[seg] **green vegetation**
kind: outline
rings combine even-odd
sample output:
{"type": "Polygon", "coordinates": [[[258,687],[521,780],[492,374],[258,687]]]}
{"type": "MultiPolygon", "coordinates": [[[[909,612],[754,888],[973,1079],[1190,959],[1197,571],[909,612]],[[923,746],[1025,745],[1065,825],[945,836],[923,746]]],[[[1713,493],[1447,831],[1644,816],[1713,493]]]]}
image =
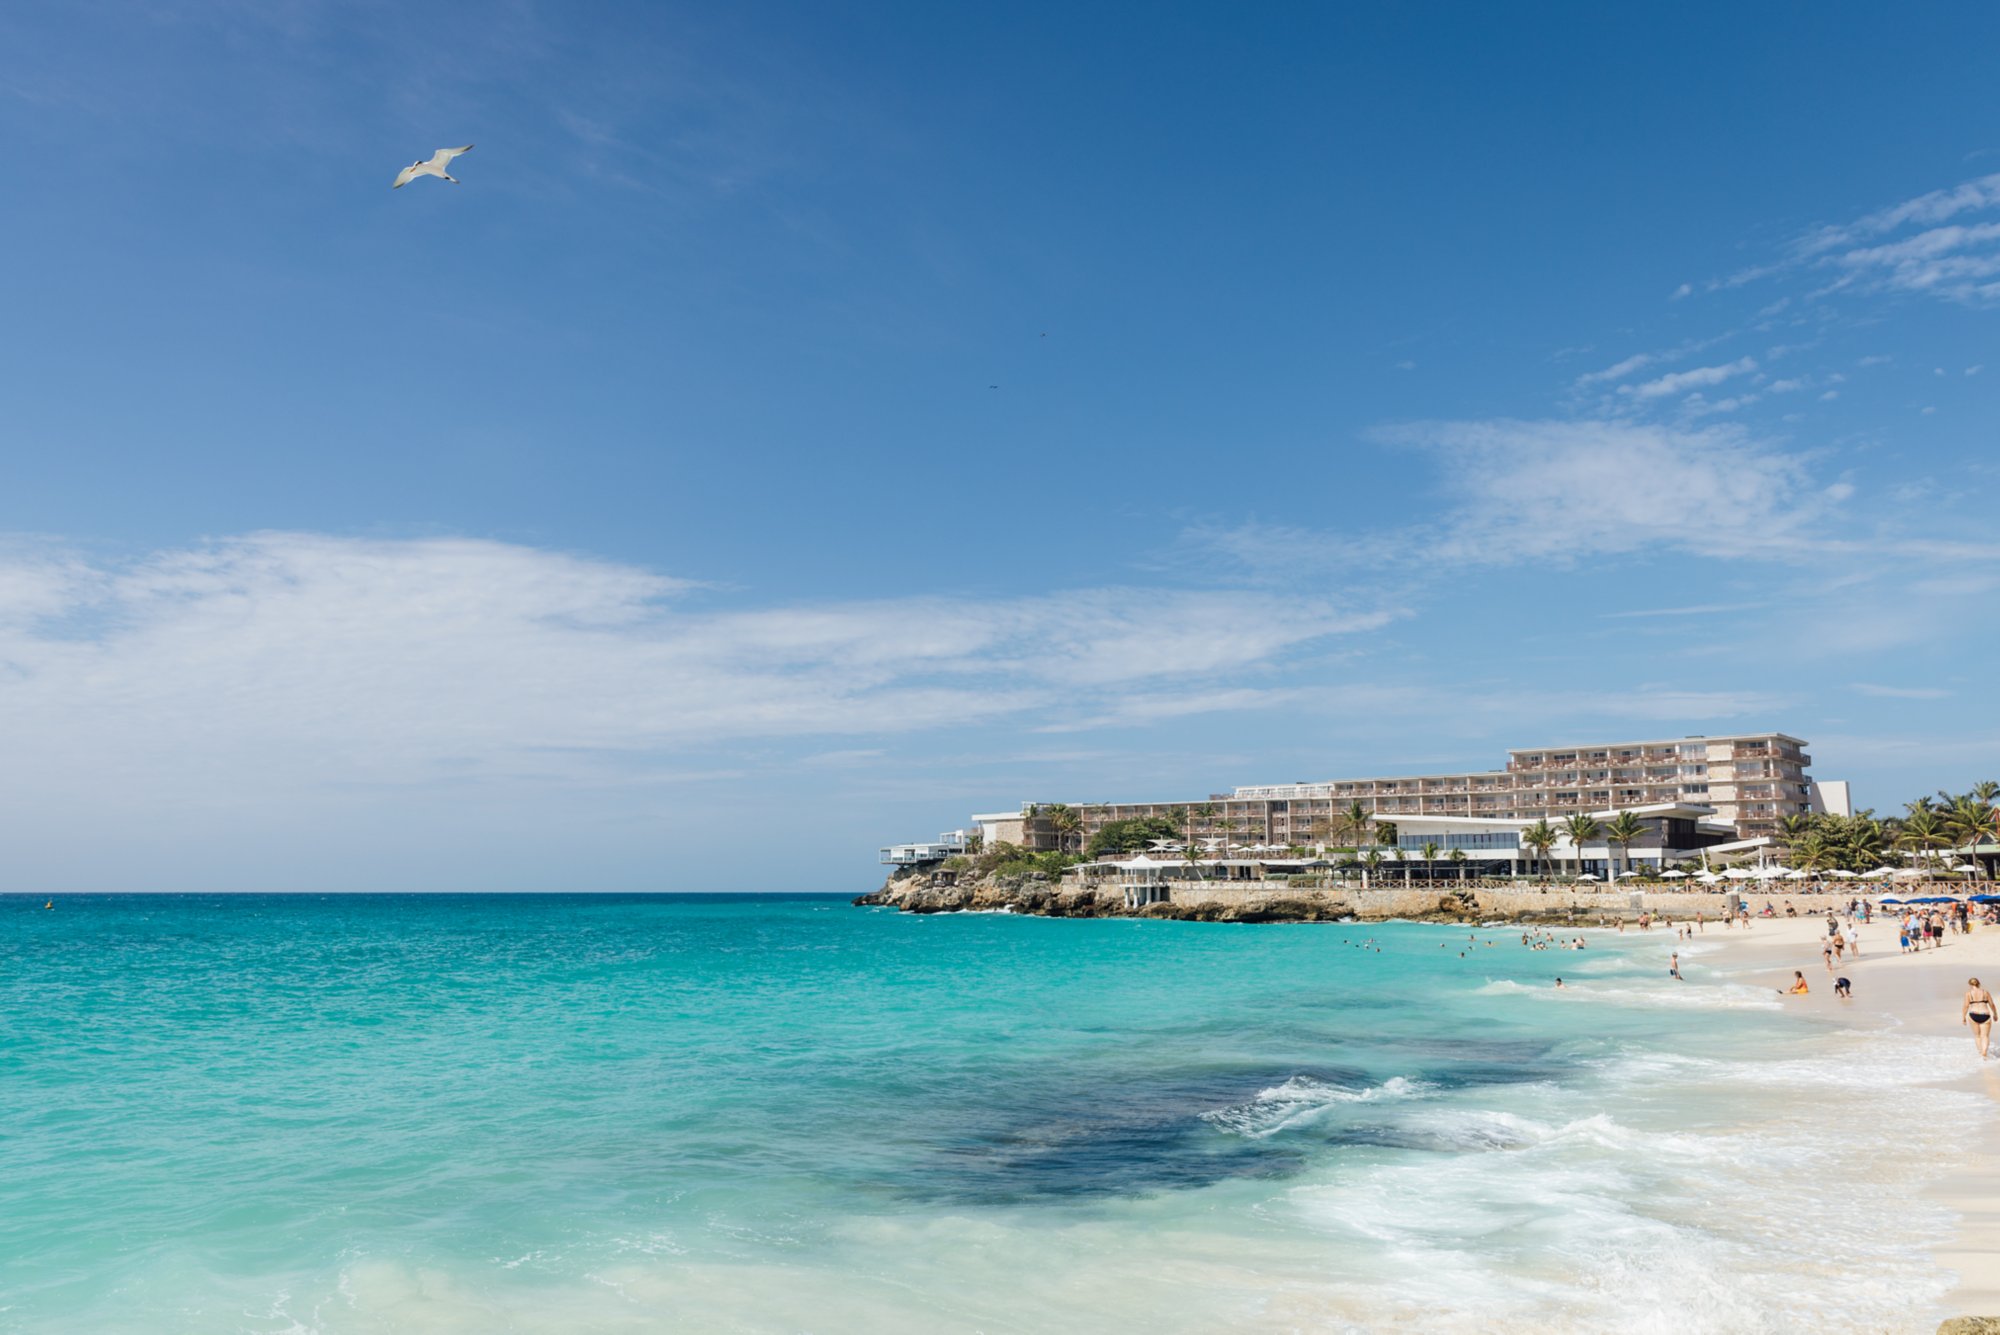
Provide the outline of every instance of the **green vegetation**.
{"type": "Polygon", "coordinates": [[[1091,859],[1144,851],[1156,840],[1177,840],[1182,836],[1173,819],[1163,816],[1150,816],[1110,822],[1101,827],[1090,839],[1083,851],[1091,859]]]}
{"type": "Polygon", "coordinates": [[[944,869],[967,874],[973,877],[1016,875],[1041,872],[1053,877],[1060,876],[1063,870],[1086,860],[1081,856],[1059,851],[1031,852],[1016,845],[1002,841],[971,856],[955,856],[942,863],[944,869]]]}
{"type": "Polygon", "coordinates": [[[1057,803],[1042,808],[1041,814],[1046,817],[1057,835],[1058,850],[1068,852],[1073,841],[1080,846],[1083,821],[1081,812],[1065,804],[1057,803]]]}
{"type": "Polygon", "coordinates": [[[1983,781],[1964,794],[1941,793],[1907,803],[1902,817],[1877,818],[1872,810],[1864,809],[1851,816],[1812,814],[1790,817],[1781,822],[1779,839],[1790,865],[1809,872],[1844,871],[1867,872],[1892,861],[1892,852],[1901,851],[1916,865],[1938,873],[1950,869],[1950,851],[1982,844],[2000,844],[2000,817],[1992,803],[2000,793],[2000,783],[1983,781]]]}
{"type": "Polygon", "coordinates": [[[1614,870],[1630,871],[1630,845],[1645,834],[1647,828],[1645,822],[1630,810],[1618,812],[1612,821],[1603,827],[1603,832],[1608,841],[1618,846],[1622,854],[1623,867],[1614,870]]]}
{"type": "Polygon", "coordinates": [[[1524,844],[1535,852],[1537,861],[1546,864],[1549,860],[1551,850],[1560,837],[1557,831],[1544,818],[1524,830],[1521,837],[1524,844]]]}

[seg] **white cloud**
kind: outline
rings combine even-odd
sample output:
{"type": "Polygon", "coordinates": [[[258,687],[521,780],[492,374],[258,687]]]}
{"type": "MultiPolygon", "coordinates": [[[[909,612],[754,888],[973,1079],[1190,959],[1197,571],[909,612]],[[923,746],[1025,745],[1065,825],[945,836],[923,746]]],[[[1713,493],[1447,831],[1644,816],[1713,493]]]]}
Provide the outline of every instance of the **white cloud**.
{"type": "Polygon", "coordinates": [[[1848,224],[1822,227],[1802,241],[1799,247],[1802,253],[1811,254],[1840,248],[1871,237],[1887,234],[1909,224],[1925,225],[1938,223],[1963,212],[1979,210],[2000,205],[2000,174],[1993,174],[1946,189],[1931,192],[1869,214],[1848,224]]]}
{"type": "Polygon", "coordinates": [[[1691,295],[1693,288],[1689,283],[1683,282],[1670,294],[1669,300],[1681,300],[1691,295]]]}
{"type": "Polygon", "coordinates": [[[1575,383],[1580,387],[1598,383],[1620,380],[1660,360],[1660,354],[1641,353],[1630,356],[1606,368],[1580,376],[1575,383]]]}
{"type": "Polygon", "coordinates": [[[1758,402],[1763,396],[1757,392],[1728,397],[1718,400],[1709,400],[1697,393],[1689,396],[1680,409],[1687,418],[1695,418],[1736,412],[1758,402]]]}
{"type": "Polygon", "coordinates": [[[999,600],[922,598],[738,611],[703,611],[689,605],[698,586],[627,565],[501,543],[458,539],[379,541],[265,532],[116,565],[30,548],[0,555],[0,794],[54,786],[144,794],[208,785],[231,792],[508,779],[541,781],[599,777],[633,761],[733,739],[894,734],[1016,716],[1114,715],[1135,691],[1155,717],[1242,706],[1217,680],[1277,668],[1286,655],[1328,635],[1382,625],[1386,613],[1341,614],[1323,600],[1200,591],[1094,589],[999,600]]]}
{"type": "Polygon", "coordinates": [[[1758,364],[1754,357],[1746,356],[1734,362],[1673,373],[1639,385],[1622,387],[1620,392],[1642,400],[1659,398],[1720,383],[1734,377],[1756,371],[1758,364]]]}
{"type": "Polygon", "coordinates": [[[1901,687],[1862,682],[1851,683],[1851,689],[1863,695],[1881,698],[1916,700],[1932,700],[1948,698],[1952,693],[1946,689],[1927,687],[1901,687]]]}
{"type": "Polygon", "coordinates": [[[1420,423],[1381,433],[1384,439],[1439,455],[1441,483],[1455,507],[1438,532],[1395,545],[1419,549],[1429,561],[1510,562],[1571,559],[1667,545],[1721,556],[1793,550],[1823,511],[1824,499],[1812,493],[1803,461],[1730,426],[1672,427],[1632,423],[1498,420],[1420,423]]]}

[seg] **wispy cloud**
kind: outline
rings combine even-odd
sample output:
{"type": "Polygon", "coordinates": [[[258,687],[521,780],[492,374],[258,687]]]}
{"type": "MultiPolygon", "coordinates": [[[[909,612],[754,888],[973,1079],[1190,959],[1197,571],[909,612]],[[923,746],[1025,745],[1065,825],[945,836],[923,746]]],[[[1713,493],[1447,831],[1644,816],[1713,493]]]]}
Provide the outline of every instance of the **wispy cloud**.
{"type": "Polygon", "coordinates": [[[1756,358],[1745,356],[1733,362],[1691,369],[1687,371],[1669,374],[1635,386],[1624,387],[1620,391],[1642,400],[1659,398],[1718,384],[1735,377],[1753,372],[1759,367],[1756,358]]]}
{"type": "Polygon", "coordinates": [[[1416,423],[1381,432],[1382,439],[1440,457],[1440,478],[1456,505],[1441,526],[1416,545],[1430,561],[1496,563],[1572,560],[1657,547],[1690,548],[1718,557],[1795,549],[1832,502],[1812,487],[1805,461],[1734,426],[1676,427],[1638,423],[1496,420],[1416,423]]]}
{"type": "Polygon", "coordinates": [[[1641,353],[1633,355],[1600,370],[1579,376],[1575,383],[1580,387],[1622,380],[1639,371],[1662,360],[1662,354],[1641,353]]]}
{"type": "Polygon", "coordinates": [[[1942,688],[1926,687],[1903,687],[1863,682],[1851,683],[1850,688],[1860,694],[1872,697],[1909,700],[1934,700],[1947,698],[1953,693],[1942,688]]]}
{"type": "Polygon", "coordinates": [[[1612,611],[1600,613],[1602,617],[1609,619],[1653,618],[1725,614],[1734,612],[1754,610],[1768,606],[1762,602],[1739,602],[1698,604],[1676,607],[1612,611]]]}
{"type": "Polygon", "coordinates": [[[2000,206],[2000,174],[1992,174],[1948,188],[1937,190],[1870,213],[1848,223],[1822,226],[1803,238],[1796,249],[1802,254],[1811,255],[1850,246],[1863,240],[1895,231],[1909,224],[1929,225],[1939,223],[1965,212],[2000,206]]]}
{"type": "Polygon", "coordinates": [[[467,540],[369,541],[295,533],[263,533],[113,565],[28,547],[0,556],[1,791],[61,781],[167,785],[204,780],[304,787],[504,776],[557,779],[728,739],[892,735],[1034,713],[1037,720],[1123,721],[1253,707],[1278,683],[1245,687],[1233,678],[1274,672],[1317,640],[1383,625],[1388,613],[1339,611],[1328,601],[1239,592],[1097,589],[997,600],[934,597],[721,611],[700,610],[697,585],[627,565],[509,544],[467,540]]]}

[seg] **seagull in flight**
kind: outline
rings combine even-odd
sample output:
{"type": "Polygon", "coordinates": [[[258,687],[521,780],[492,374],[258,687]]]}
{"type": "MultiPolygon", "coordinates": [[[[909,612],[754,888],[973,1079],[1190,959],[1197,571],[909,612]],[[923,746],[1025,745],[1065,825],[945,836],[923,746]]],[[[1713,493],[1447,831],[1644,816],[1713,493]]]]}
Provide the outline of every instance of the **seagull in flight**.
{"type": "Polygon", "coordinates": [[[454,183],[461,183],[445,169],[453,159],[470,151],[474,146],[469,144],[459,148],[440,148],[429,160],[415,162],[398,173],[392,188],[401,188],[419,175],[432,175],[454,183]]]}

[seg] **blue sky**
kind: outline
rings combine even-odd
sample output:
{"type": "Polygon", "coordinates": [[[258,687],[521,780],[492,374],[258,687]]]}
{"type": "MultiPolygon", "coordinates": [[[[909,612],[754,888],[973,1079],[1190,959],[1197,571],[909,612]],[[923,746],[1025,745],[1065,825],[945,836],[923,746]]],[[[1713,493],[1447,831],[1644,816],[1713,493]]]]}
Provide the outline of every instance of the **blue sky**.
{"type": "Polygon", "coordinates": [[[1377,7],[226,3],[33,3],[0,9],[0,174],[0,889],[863,889],[875,847],[1026,800],[1171,799],[1257,782],[1501,764],[1508,745],[1773,727],[1810,739],[1817,769],[1879,808],[2000,773],[1992,688],[2000,556],[1992,427],[2000,364],[2000,133],[1990,78],[2000,14],[1964,7],[1377,7]],[[460,180],[387,188],[402,164],[469,140],[460,180]]]}

